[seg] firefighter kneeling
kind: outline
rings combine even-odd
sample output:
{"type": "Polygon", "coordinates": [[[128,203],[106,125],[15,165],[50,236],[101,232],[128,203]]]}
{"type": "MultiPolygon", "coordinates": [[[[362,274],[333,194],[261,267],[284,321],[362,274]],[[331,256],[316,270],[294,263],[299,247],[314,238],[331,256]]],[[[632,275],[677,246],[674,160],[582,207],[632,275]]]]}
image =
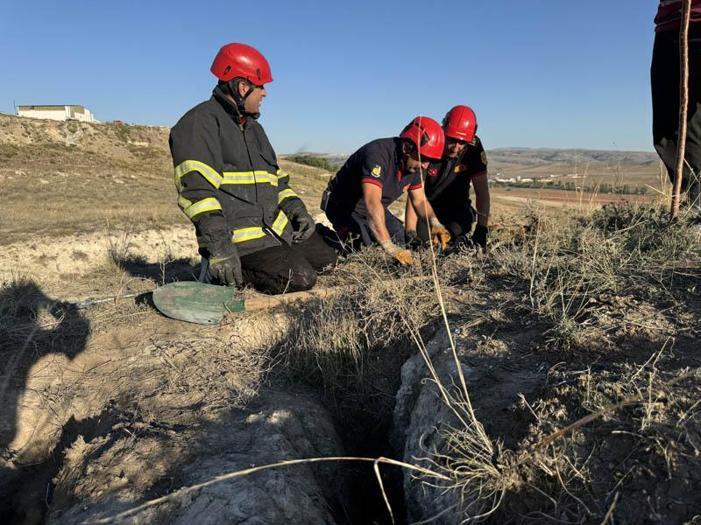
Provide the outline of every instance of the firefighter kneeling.
{"type": "Polygon", "coordinates": [[[315,285],[317,272],[335,263],[336,254],[315,231],[315,225],[304,204],[289,184],[289,175],[279,168],[275,153],[261,125],[257,122],[261,101],[266,95],[265,84],[272,81],[270,67],[264,56],[250,46],[234,43],[221,48],[210,69],[219,80],[211,98],[188,111],[171,131],[170,145],[175,167],[175,181],[179,196],[178,204],[194,225],[201,255],[209,265],[207,276],[210,282],[228,285],[250,283],[260,290],[269,293],[306,290],[315,285]]]}
{"type": "MultiPolygon", "coordinates": [[[[429,165],[425,182],[425,193],[437,216],[450,232],[454,243],[465,248],[475,246],[486,252],[488,236],[488,221],[490,209],[490,198],[487,175],[487,158],[480,139],[476,134],[477,128],[476,116],[472,109],[467,106],[458,105],[451,109],[446,115],[443,121],[443,128],[446,139],[446,147],[441,161],[429,165]],[[474,188],[476,199],[476,217],[469,198],[470,185],[474,188]],[[472,225],[476,220],[477,224],[471,235],[472,225]]],[[[424,221],[418,220],[416,211],[412,203],[408,201],[406,212],[406,234],[409,240],[428,241],[429,234],[424,221]]]]}
{"type": "Polygon", "coordinates": [[[424,193],[420,170],[426,170],[430,160],[438,160],[442,156],[444,147],[444,132],[436,121],[427,117],[418,116],[407,125],[398,137],[377,139],[363,146],[351,155],[329,184],[322,200],[322,207],[341,241],[356,249],[363,245],[380,244],[386,252],[403,265],[413,264],[411,253],[405,247],[404,225],[387,208],[406,191],[411,202],[419,217],[431,224],[430,234],[434,241],[445,247],[450,237],[448,230],[441,225],[424,193]]]}

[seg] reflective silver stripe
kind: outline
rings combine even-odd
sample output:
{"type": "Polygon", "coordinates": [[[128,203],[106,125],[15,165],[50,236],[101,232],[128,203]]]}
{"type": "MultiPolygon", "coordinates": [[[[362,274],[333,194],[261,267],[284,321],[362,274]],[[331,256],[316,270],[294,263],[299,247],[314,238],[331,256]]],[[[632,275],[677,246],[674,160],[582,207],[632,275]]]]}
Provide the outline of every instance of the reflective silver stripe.
{"type": "Polygon", "coordinates": [[[260,170],[254,171],[230,172],[223,172],[223,177],[222,184],[269,184],[275,187],[278,187],[278,180],[276,176],[268,172],[260,170]]]}
{"type": "Polygon", "coordinates": [[[284,200],[288,198],[295,197],[299,197],[292,189],[288,188],[278,193],[278,204],[282,202],[284,200]]]}
{"type": "Polygon", "coordinates": [[[202,162],[194,160],[186,160],[179,164],[175,169],[175,184],[179,191],[181,188],[180,179],[187,174],[193,171],[199,172],[210,184],[218,189],[222,182],[222,176],[215,170],[213,168],[202,162]]]}
{"type": "Polygon", "coordinates": [[[272,225],[273,232],[279,236],[281,236],[285,228],[289,222],[288,218],[283,211],[279,211],[278,215],[272,225]]]}
{"type": "Polygon", "coordinates": [[[232,242],[236,243],[240,243],[260,238],[265,236],[266,234],[262,227],[256,227],[250,227],[237,229],[233,231],[232,242]]]}
{"type": "Polygon", "coordinates": [[[205,212],[212,211],[221,210],[222,208],[221,204],[215,198],[211,197],[198,201],[183,209],[184,213],[191,219],[200,214],[205,212]]]}

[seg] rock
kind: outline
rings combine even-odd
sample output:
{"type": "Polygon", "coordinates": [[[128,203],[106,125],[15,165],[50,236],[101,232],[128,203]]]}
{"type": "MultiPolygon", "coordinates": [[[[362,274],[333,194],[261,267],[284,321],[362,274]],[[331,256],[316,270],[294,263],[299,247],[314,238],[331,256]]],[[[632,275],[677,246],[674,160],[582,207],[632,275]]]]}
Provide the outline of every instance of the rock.
{"type": "Polygon", "coordinates": [[[57,476],[54,500],[50,508],[49,523],[90,522],[119,514],[165,494],[174,495],[167,502],[139,510],[116,522],[199,524],[241,523],[250,524],[335,524],[334,513],[346,504],[341,494],[346,492],[342,464],[326,463],[286,466],[214,483],[190,492],[177,492],[179,488],[206,483],[220,476],[252,467],[293,459],[343,455],[343,450],[328,413],[309,394],[267,393],[245,410],[236,410],[217,421],[166,434],[159,430],[143,431],[135,437],[125,433],[98,438],[86,444],[80,439],[66,452],[63,467],[57,476]],[[93,469],[91,476],[84,476],[88,465],[93,469]]]}
{"type": "MultiPolygon", "coordinates": [[[[401,386],[397,393],[391,436],[392,446],[399,454],[402,461],[432,469],[432,465],[424,459],[432,453],[443,450],[444,440],[438,431],[445,424],[457,425],[456,418],[442,400],[434,382],[425,380],[428,375],[428,369],[421,354],[416,354],[406,361],[401,370],[401,386]]],[[[437,515],[447,508],[456,506],[458,502],[456,491],[445,491],[438,480],[429,480],[434,486],[430,486],[421,482],[405,471],[404,476],[404,490],[409,522],[420,521],[437,515]]],[[[450,379],[455,366],[454,361],[447,359],[448,354],[444,351],[447,341],[443,331],[427,344],[427,349],[433,361],[439,377],[448,380],[447,385],[451,385],[450,379]]],[[[456,512],[439,517],[435,523],[456,523],[456,512]]],[[[463,370],[467,375],[471,375],[471,370],[463,370]]]]}
{"type": "MultiPolygon", "coordinates": [[[[422,356],[417,354],[407,360],[402,367],[400,388],[397,393],[391,436],[392,446],[404,462],[422,466],[435,471],[437,467],[425,459],[434,454],[447,454],[445,431],[465,427],[454,413],[444,402],[434,381],[429,379],[429,371],[422,356]]],[[[513,410],[519,399],[519,394],[531,394],[544,383],[546,372],[532,368],[517,371],[497,355],[481,359],[479,368],[461,365],[476,416],[493,442],[498,438],[512,445],[524,436],[527,427],[516,419],[520,411],[513,410]]],[[[461,523],[467,516],[462,511],[469,502],[464,500],[457,490],[447,490],[439,479],[426,479],[430,484],[424,483],[412,474],[404,471],[404,490],[409,522],[436,519],[431,523],[444,524],[461,523]]],[[[456,396],[460,383],[455,362],[446,334],[443,330],[428,343],[427,349],[441,383],[456,396]]],[[[474,355],[474,348],[459,355],[474,355]]]]}

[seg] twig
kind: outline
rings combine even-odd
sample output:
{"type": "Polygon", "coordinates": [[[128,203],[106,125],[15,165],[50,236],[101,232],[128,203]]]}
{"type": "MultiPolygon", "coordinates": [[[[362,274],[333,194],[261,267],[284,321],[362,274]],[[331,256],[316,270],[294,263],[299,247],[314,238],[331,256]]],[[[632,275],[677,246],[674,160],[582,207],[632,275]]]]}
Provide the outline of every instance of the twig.
{"type": "Polygon", "coordinates": [[[677,221],[679,213],[681,186],[686,150],[687,126],[689,95],[688,91],[689,85],[689,64],[688,37],[690,21],[691,4],[691,0],[682,0],[682,17],[679,35],[680,67],[680,95],[679,124],[677,160],[674,179],[670,217],[670,221],[677,221]]]}
{"type": "Polygon", "coordinates": [[[616,492],[614,499],[608,510],[601,523],[601,525],[607,525],[611,519],[613,514],[613,512],[617,504],[620,494],[620,492],[616,492]]]}
{"type": "Polygon", "coordinates": [[[381,474],[379,467],[379,459],[374,462],[373,469],[375,473],[381,493],[389,514],[392,525],[394,525],[395,521],[393,512],[382,481],[381,474]]]}
{"type": "Polygon", "coordinates": [[[201,489],[221,482],[266,470],[300,464],[339,461],[350,461],[371,462],[376,466],[380,463],[396,466],[416,471],[445,480],[451,480],[446,476],[423,467],[383,457],[375,458],[338,456],[340,457],[324,457],[289,460],[245,469],[216,476],[204,482],[180,489],[164,496],[150,500],[142,504],[109,517],[89,521],[97,524],[113,523],[122,520],[148,508],[150,508],[201,489]]]}

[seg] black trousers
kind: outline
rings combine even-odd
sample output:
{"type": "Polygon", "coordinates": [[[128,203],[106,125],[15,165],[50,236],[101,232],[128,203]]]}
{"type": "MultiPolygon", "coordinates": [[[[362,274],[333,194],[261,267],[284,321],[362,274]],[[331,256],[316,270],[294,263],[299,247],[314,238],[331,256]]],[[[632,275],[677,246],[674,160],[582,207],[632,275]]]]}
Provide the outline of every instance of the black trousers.
{"type": "MultiPolygon", "coordinates": [[[[370,246],[377,243],[370,228],[368,215],[364,209],[354,210],[349,213],[340,211],[331,203],[327,206],[326,213],[327,217],[332,224],[339,239],[337,250],[342,253],[352,250],[358,250],[364,246],[370,246]]],[[[404,224],[385,207],[385,224],[392,242],[401,246],[405,244],[404,224]]]]}
{"type": "Polygon", "coordinates": [[[309,239],[298,244],[277,246],[258,251],[241,257],[242,272],[245,283],[252,284],[256,290],[266,293],[273,294],[308,290],[315,285],[317,278],[317,273],[335,264],[337,257],[335,251],[325,243],[319,234],[315,232],[309,239]]]}
{"type": "MultiPolygon", "coordinates": [[[[678,126],[680,99],[679,36],[678,31],[658,32],[655,37],[651,69],[651,79],[653,114],[653,135],[655,148],[667,169],[669,177],[673,181],[676,168],[676,158],[678,142],[678,126]]],[[[689,92],[688,131],[685,158],[686,163],[682,176],[682,191],[687,192],[687,203],[699,207],[699,177],[701,169],[701,24],[691,24],[689,36],[689,65],[690,69],[689,92]]]]}

